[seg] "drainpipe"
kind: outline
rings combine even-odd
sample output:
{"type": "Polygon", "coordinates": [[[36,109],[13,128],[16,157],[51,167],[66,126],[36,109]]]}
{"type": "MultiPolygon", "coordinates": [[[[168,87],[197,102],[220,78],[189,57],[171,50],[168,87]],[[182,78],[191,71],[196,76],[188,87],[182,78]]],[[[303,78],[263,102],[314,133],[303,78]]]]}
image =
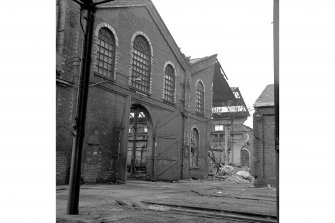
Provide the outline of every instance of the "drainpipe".
{"type": "Polygon", "coordinates": [[[184,179],[184,163],[185,145],[185,134],[184,129],[185,131],[186,113],[185,115],[186,107],[186,86],[188,82],[187,81],[187,71],[185,71],[183,87],[182,101],[181,106],[181,116],[182,120],[181,138],[182,142],[181,140],[181,165],[180,178],[183,179],[184,179]]]}
{"type": "Polygon", "coordinates": [[[132,151],[131,168],[132,168],[131,170],[132,174],[135,174],[135,165],[136,157],[137,141],[137,127],[138,117],[139,111],[138,113],[138,108],[135,108],[134,111],[134,118],[133,129],[134,129],[132,151]]]}
{"type": "Polygon", "coordinates": [[[229,135],[228,130],[228,126],[226,125],[224,126],[225,130],[225,165],[228,165],[229,160],[228,153],[228,133],[229,135]]]}
{"type": "Polygon", "coordinates": [[[231,155],[231,163],[234,163],[234,157],[233,153],[234,155],[234,150],[233,146],[234,140],[233,136],[234,126],[233,127],[234,123],[234,116],[232,113],[231,126],[230,139],[231,139],[230,143],[231,155]]]}
{"type": "Polygon", "coordinates": [[[262,135],[261,139],[264,139],[261,141],[262,145],[262,158],[263,156],[262,161],[262,176],[265,181],[265,160],[266,162],[265,155],[265,147],[264,132],[264,126],[265,128],[264,124],[265,122],[263,116],[261,120],[262,130],[262,135]]]}
{"type": "Polygon", "coordinates": [[[152,126],[153,130],[152,131],[152,160],[151,158],[152,162],[152,181],[155,181],[155,158],[156,142],[156,133],[158,125],[153,123],[152,126]]]}

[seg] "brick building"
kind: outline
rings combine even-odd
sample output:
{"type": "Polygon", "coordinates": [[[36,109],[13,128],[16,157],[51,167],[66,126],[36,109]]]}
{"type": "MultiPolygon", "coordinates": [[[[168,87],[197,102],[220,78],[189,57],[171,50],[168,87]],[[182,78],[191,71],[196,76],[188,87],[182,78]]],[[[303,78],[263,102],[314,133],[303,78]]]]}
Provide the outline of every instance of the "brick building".
{"type": "Polygon", "coordinates": [[[239,88],[235,87],[229,87],[228,83],[221,86],[226,89],[224,98],[221,100],[216,100],[213,104],[211,127],[211,149],[214,153],[215,157],[219,160],[221,159],[223,164],[234,164],[240,166],[245,166],[252,167],[253,147],[252,143],[253,137],[252,129],[244,125],[244,123],[250,115],[239,88]],[[229,89],[232,93],[229,94],[229,89]]]}
{"type": "MultiPolygon", "coordinates": [[[[129,133],[127,155],[127,169],[130,175],[140,171],[144,172],[145,180],[174,180],[192,177],[203,178],[207,177],[208,163],[207,153],[209,133],[209,121],[211,117],[213,75],[218,62],[215,55],[209,56],[202,60],[191,60],[183,55],[153,4],[150,0],[117,0],[100,6],[95,13],[94,30],[94,41],[92,47],[92,61],[86,123],[86,131],[82,161],[82,179],[86,182],[115,182],[120,172],[120,147],[121,121],[127,98],[131,98],[131,106],[129,116],[129,133]]],[[[57,184],[68,184],[72,144],[72,137],[79,77],[81,70],[82,49],[84,35],[81,27],[85,27],[85,11],[81,11],[79,6],[73,1],[57,0],[57,35],[56,48],[57,58],[56,77],[57,91],[56,122],[56,174],[57,184]]]]}
{"type": "Polygon", "coordinates": [[[271,84],[266,86],[266,87],[261,94],[254,104],[255,110],[253,117],[254,143],[254,172],[255,180],[254,185],[257,187],[261,187],[269,185],[276,186],[276,179],[275,156],[275,127],[274,104],[274,86],[275,85],[271,84]]]}

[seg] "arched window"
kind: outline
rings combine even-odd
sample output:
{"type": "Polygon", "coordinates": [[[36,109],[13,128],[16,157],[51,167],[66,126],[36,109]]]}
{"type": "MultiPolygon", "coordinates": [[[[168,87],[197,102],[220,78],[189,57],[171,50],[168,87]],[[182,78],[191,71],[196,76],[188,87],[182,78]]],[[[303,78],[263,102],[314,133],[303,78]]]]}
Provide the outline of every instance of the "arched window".
{"type": "Polygon", "coordinates": [[[131,83],[134,88],[145,93],[149,93],[150,89],[150,82],[151,60],[151,55],[150,46],[146,39],[143,36],[139,35],[137,36],[136,36],[133,43],[133,47],[132,54],[133,54],[132,61],[132,74],[131,83]]]}
{"type": "Polygon", "coordinates": [[[173,103],[174,102],[175,86],[175,72],[173,67],[171,66],[173,65],[168,64],[165,69],[164,87],[163,92],[164,92],[163,97],[164,100],[168,102],[173,103]]]}
{"type": "Polygon", "coordinates": [[[191,144],[190,149],[191,147],[190,160],[190,167],[198,167],[198,163],[199,149],[199,134],[197,129],[195,128],[193,128],[191,134],[191,144]]]}
{"type": "Polygon", "coordinates": [[[200,81],[197,83],[196,100],[196,112],[200,114],[203,114],[204,112],[204,89],[203,85],[200,81]]]}
{"type": "Polygon", "coordinates": [[[115,53],[115,39],[111,31],[104,27],[99,30],[98,39],[98,49],[97,54],[98,52],[97,61],[97,71],[99,74],[113,78],[114,71],[115,53]]]}

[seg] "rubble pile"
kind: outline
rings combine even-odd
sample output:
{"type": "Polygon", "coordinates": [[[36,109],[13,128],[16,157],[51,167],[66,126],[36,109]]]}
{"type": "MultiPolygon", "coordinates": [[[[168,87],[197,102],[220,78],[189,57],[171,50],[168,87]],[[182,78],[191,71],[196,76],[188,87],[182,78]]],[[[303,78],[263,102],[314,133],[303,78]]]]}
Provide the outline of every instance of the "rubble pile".
{"type": "Polygon", "coordinates": [[[218,173],[214,174],[214,179],[217,180],[225,181],[230,182],[253,182],[254,179],[249,172],[251,170],[247,167],[238,167],[227,165],[223,165],[225,166],[220,167],[217,172],[218,173]]]}

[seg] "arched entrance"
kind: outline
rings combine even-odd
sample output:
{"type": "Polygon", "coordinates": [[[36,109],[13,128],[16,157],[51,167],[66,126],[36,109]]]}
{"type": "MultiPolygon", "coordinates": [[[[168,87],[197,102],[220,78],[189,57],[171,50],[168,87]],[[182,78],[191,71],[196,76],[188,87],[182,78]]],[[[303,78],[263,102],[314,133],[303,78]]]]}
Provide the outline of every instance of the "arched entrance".
{"type": "Polygon", "coordinates": [[[143,106],[139,104],[133,104],[131,107],[130,112],[129,135],[128,139],[127,160],[127,172],[126,174],[127,178],[136,179],[150,179],[151,177],[150,163],[152,154],[152,121],[149,113],[147,109],[143,106]]]}
{"type": "Polygon", "coordinates": [[[241,166],[245,166],[249,167],[249,152],[246,150],[241,150],[240,158],[241,160],[241,166]]]}
{"type": "Polygon", "coordinates": [[[191,145],[190,162],[190,167],[193,168],[198,167],[199,148],[199,133],[197,129],[195,128],[193,128],[191,134],[191,145]]]}

